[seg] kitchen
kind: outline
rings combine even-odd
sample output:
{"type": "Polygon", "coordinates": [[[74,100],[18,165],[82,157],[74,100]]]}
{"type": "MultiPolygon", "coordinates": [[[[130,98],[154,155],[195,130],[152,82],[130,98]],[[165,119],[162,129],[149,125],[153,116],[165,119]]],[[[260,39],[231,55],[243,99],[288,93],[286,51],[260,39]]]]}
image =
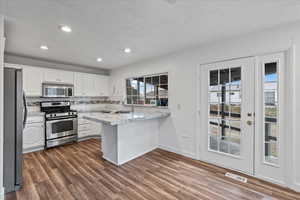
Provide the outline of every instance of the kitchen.
{"type": "Polygon", "coordinates": [[[185,2],[178,0],[160,0],[149,2],[112,1],[91,1],[89,5],[80,1],[44,1],[30,0],[26,3],[15,0],[0,3],[1,27],[1,78],[3,78],[0,119],[0,158],[1,163],[0,199],[188,199],[300,199],[299,159],[296,155],[300,147],[300,139],[296,127],[299,94],[298,79],[300,72],[297,66],[300,55],[297,48],[300,44],[299,13],[300,5],[297,1],[260,2],[202,1],[185,2]],[[240,14],[246,17],[242,20],[238,19],[240,14]]]}

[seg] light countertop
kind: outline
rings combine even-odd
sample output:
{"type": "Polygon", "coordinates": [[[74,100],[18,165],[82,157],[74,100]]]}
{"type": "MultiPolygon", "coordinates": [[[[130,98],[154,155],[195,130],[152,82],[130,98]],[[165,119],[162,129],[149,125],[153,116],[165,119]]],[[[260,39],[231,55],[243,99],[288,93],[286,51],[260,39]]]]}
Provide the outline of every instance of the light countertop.
{"type": "Polygon", "coordinates": [[[84,119],[85,119],[97,122],[101,122],[109,124],[113,126],[114,125],[119,125],[129,123],[134,121],[155,119],[164,118],[168,117],[171,114],[167,112],[150,111],[152,112],[138,112],[122,114],[94,112],[90,113],[85,113],[87,114],[82,113],[84,119]]]}

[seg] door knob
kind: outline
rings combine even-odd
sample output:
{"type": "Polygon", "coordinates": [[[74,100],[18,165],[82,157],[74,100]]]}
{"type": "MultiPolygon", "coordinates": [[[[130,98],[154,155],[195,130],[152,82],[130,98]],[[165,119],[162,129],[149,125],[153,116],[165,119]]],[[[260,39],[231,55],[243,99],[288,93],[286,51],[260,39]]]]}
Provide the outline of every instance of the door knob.
{"type": "Polygon", "coordinates": [[[252,121],[247,121],[247,123],[250,127],[252,125],[252,121]]]}

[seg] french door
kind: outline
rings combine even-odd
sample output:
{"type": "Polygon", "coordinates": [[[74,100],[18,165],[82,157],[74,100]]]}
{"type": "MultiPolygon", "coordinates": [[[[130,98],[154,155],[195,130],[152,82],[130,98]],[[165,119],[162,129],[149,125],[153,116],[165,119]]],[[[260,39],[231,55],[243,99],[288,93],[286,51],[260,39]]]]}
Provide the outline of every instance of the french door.
{"type": "Polygon", "coordinates": [[[254,85],[253,83],[255,58],[246,58],[242,59],[211,64],[201,67],[202,73],[201,91],[202,107],[201,111],[202,115],[202,125],[200,126],[202,134],[201,156],[203,160],[228,168],[238,170],[249,174],[253,174],[253,163],[254,153],[253,151],[254,137],[253,112],[254,108],[254,85]]]}
{"type": "Polygon", "coordinates": [[[283,155],[284,151],[282,131],[282,112],[281,106],[283,102],[283,72],[282,67],[284,60],[283,54],[275,54],[266,56],[245,58],[203,65],[200,68],[201,75],[200,82],[200,118],[199,129],[201,134],[200,141],[200,159],[223,167],[232,169],[279,183],[284,184],[284,164],[283,155]]]}

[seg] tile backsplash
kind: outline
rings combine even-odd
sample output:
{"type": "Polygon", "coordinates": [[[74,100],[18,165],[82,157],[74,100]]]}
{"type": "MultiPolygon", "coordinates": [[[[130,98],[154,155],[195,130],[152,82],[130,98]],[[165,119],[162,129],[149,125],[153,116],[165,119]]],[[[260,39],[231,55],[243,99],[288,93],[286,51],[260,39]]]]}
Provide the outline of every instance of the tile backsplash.
{"type": "Polygon", "coordinates": [[[89,104],[120,104],[120,101],[116,100],[113,100],[108,97],[78,97],[60,98],[50,98],[38,97],[34,97],[28,96],[30,97],[26,97],[28,107],[29,106],[39,106],[41,102],[54,101],[70,101],[72,105],[89,104]]]}

